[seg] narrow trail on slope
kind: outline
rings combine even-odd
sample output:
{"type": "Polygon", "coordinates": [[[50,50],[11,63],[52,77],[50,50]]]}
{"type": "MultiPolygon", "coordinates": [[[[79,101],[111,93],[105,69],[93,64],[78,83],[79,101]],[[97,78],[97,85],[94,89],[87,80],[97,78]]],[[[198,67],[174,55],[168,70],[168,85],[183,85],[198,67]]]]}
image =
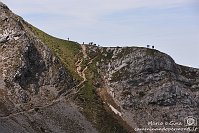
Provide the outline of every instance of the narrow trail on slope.
{"type": "Polygon", "coordinates": [[[81,51],[83,55],[83,58],[82,59],[78,59],[77,63],[76,64],[76,70],[79,76],[83,78],[83,81],[80,82],[79,85],[76,86],[78,87],[84,83],[86,80],[87,82],[86,74],[85,76],[85,72],[87,69],[87,64],[86,66],[82,71],[82,66],[81,66],[85,58],[86,60],[88,57],[87,53],[86,52],[86,46],[85,45],[81,45],[82,50],[81,51]]]}
{"type": "Polygon", "coordinates": [[[15,113],[12,113],[6,116],[1,116],[0,119],[5,119],[19,115],[25,114],[26,113],[35,111],[35,108],[43,109],[54,105],[55,104],[61,101],[62,100],[64,100],[62,96],[61,98],[56,99],[52,101],[52,102],[47,104],[43,106],[39,106],[26,110],[15,113]]]}
{"type": "Polygon", "coordinates": [[[86,59],[88,56],[86,52],[86,46],[85,45],[81,45],[82,49],[82,51],[84,59],[86,59]]]}
{"type": "Polygon", "coordinates": [[[78,52],[83,54],[83,58],[80,59],[79,57],[76,63],[75,62],[76,70],[76,71],[81,78],[83,79],[78,85],[73,88],[70,94],[68,94],[68,97],[70,97],[70,96],[75,94],[79,92],[83,86],[82,85],[87,81],[86,74],[87,73],[85,73],[88,68],[89,65],[92,64],[92,63],[95,58],[95,57],[92,59],[91,60],[86,51],[87,50],[86,46],[82,44],[81,46],[81,50],[82,51],[78,52]],[[88,59],[89,61],[84,68],[82,68],[82,64],[84,60],[87,60],[88,59]]]}

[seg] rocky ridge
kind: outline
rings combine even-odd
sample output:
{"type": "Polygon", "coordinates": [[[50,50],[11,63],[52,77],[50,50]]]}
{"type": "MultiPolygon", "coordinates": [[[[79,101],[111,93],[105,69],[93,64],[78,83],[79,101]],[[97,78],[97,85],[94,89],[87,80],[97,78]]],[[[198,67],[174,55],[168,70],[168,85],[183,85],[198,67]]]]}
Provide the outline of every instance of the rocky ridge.
{"type": "Polygon", "coordinates": [[[78,107],[69,101],[65,99],[64,95],[68,93],[78,84],[70,73],[64,66],[59,59],[30,29],[29,25],[20,17],[11,12],[7,6],[0,2],[0,132],[6,133],[21,132],[57,132],[59,133],[68,131],[72,133],[77,132],[87,133],[88,132],[97,132],[82,114],[78,111],[78,107]]]}
{"type": "MultiPolygon", "coordinates": [[[[65,132],[83,132],[87,133],[104,132],[124,133],[126,132],[133,133],[136,128],[161,127],[165,125],[149,125],[149,122],[167,122],[174,121],[183,123],[183,125],[176,125],[176,127],[185,127],[184,123],[185,117],[192,116],[197,119],[199,118],[199,70],[179,65],[169,56],[157,50],[137,47],[117,47],[113,48],[105,47],[99,47],[91,45],[81,45],[75,42],[69,42],[62,40],[59,43],[35,28],[26,22],[20,17],[11,12],[7,6],[0,2],[0,101],[0,132],[58,132],[56,133],[65,132]],[[75,46],[74,50],[70,46],[75,46]],[[71,51],[66,51],[70,48],[71,51]]],[[[137,131],[141,133],[145,131],[137,131]]],[[[171,125],[166,126],[171,128],[171,125]]]]}
{"type": "Polygon", "coordinates": [[[45,45],[31,32],[25,24],[22,19],[12,13],[5,5],[1,4],[1,24],[0,35],[2,39],[7,38],[6,41],[1,41],[1,59],[0,57],[1,68],[0,72],[1,76],[1,92],[10,95],[6,95],[6,99],[10,99],[10,104],[6,104],[14,107],[23,109],[23,107],[28,108],[28,106],[32,107],[37,106],[41,106],[52,100],[57,99],[61,95],[65,93],[75,86],[75,82],[72,77],[63,66],[57,57],[53,55],[50,49],[45,45]]]}
{"type": "MultiPolygon", "coordinates": [[[[184,123],[185,117],[192,116],[197,119],[199,118],[199,86],[199,69],[191,68],[179,65],[175,63],[173,59],[169,56],[165,54],[153,49],[133,47],[123,48],[99,48],[90,46],[90,53],[99,52],[101,57],[98,61],[98,71],[101,76],[103,83],[100,87],[99,91],[104,92],[102,91],[106,90],[106,95],[102,93],[101,98],[106,97],[106,105],[110,107],[114,112],[130,125],[133,129],[138,128],[147,128],[154,127],[158,128],[166,126],[164,125],[161,126],[157,125],[148,125],[148,122],[155,122],[164,123],[173,121],[180,122],[184,125],[178,125],[175,127],[185,127],[184,123]]],[[[170,124],[166,127],[172,127],[170,124]]],[[[181,132],[188,132],[186,131],[178,131],[181,132]]]]}

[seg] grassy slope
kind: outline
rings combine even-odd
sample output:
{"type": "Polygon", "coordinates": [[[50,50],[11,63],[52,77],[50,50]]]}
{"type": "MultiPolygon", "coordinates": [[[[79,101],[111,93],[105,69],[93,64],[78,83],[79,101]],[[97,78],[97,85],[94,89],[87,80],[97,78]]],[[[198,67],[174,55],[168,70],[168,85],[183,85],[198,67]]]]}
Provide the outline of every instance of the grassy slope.
{"type": "MultiPolygon", "coordinates": [[[[94,127],[98,129],[99,132],[104,133],[128,133],[125,130],[118,122],[111,112],[107,112],[104,107],[102,101],[95,91],[96,88],[93,85],[96,80],[97,75],[96,71],[96,61],[95,59],[91,65],[90,65],[88,70],[87,70],[86,74],[88,81],[86,81],[78,94],[77,94],[75,98],[76,102],[79,106],[83,108],[82,112],[94,126],[94,127]]],[[[81,49],[80,45],[75,42],[63,40],[53,37],[36,28],[32,26],[31,29],[38,38],[42,40],[61,60],[65,66],[70,72],[74,77],[76,79],[81,81],[81,77],[76,73],[76,68],[75,63],[77,60],[78,55],[80,58],[80,55],[78,54],[81,49]]]]}
{"type": "Polygon", "coordinates": [[[31,29],[37,37],[53,51],[60,59],[65,66],[74,77],[75,79],[80,80],[82,80],[81,79],[77,73],[76,74],[76,69],[75,62],[77,59],[76,55],[78,54],[81,48],[81,46],[77,43],[72,41],[68,41],[56,38],[47,34],[44,32],[38,29],[33,26],[31,26],[31,29]]]}

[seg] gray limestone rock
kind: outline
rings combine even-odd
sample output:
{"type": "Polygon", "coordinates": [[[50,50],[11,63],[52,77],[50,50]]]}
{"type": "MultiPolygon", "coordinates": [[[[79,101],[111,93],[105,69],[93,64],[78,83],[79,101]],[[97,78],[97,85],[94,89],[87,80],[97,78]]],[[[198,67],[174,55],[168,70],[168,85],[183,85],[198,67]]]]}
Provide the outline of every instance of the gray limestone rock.
{"type": "MultiPolygon", "coordinates": [[[[175,63],[173,59],[169,56],[156,50],[145,48],[131,47],[133,48],[104,48],[104,50],[99,50],[102,56],[101,62],[98,63],[99,68],[98,69],[99,74],[103,77],[104,83],[101,87],[106,88],[109,94],[115,102],[121,109],[121,118],[129,124],[133,128],[145,128],[150,127],[147,122],[164,122],[175,121],[183,123],[180,127],[184,128],[184,119],[189,116],[194,116],[197,120],[199,117],[199,107],[198,105],[199,101],[198,96],[199,98],[198,80],[199,82],[199,69],[196,69],[182,66],[175,63]],[[109,55],[109,58],[106,56],[109,55]]],[[[157,125],[151,127],[162,127],[157,125]]],[[[92,48],[89,49],[92,51],[92,48]]]]}

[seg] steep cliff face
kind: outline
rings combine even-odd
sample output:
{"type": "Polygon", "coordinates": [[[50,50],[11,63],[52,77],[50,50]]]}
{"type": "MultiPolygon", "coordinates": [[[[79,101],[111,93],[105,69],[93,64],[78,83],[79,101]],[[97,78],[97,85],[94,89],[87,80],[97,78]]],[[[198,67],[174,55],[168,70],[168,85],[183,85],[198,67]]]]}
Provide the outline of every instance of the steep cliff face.
{"type": "MultiPolygon", "coordinates": [[[[99,52],[100,56],[98,63],[98,71],[102,78],[104,83],[100,86],[99,91],[101,96],[105,101],[105,105],[109,106],[112,110],[114,112],[130,125],[133,129],[138,128],[163,127],[166,125],[150,125],[149,122],[159,123],[164,122],[162,123],[174,121],[180,123],[180,122],[184,125],[176,125],[172,127],[186,127],[184,121],[188,116],[192,116],[199,119],[199,105],[199,70],[197,69],[181,66],[176,64],[172,58],[165,54],[153,49],[141,48],[97,48],[90,45],[90,54],[94,53],[94,49],[99,52]]],[[[168,128],[173,126],[171,125],[167,125],[168,128]]]]}
{"type": "Polygon", "coordinates": [[[1,55],[0,60],[0,68],[1,86],[0,84],[1,94],[5,97],[0,101],[4,101],[9,102],[3,105],[8,107],[6,112],[1,112],[2,117],[3,116],[12,112],[16,112],[18,110],[28,109],[30,107],[39,106],[44,105],[51,101],[57,99],[61,95],[65,93],[74,87],[75,83],[72,76],[68,72],[63,66],[60,62],[58,58],[53,55],[50,49],[41,42],[28,28],[23,20],[17,16],[12,13],[5,5],[1,4],[0,9],[1,22],[0,35],[1,40],[0,47],[1,47],[0,51],[1,55]]]}
{"type": "Polygon", "coordinates": [[[19,133],[24,132],[33,132],[31,133],[40,132],[72,132],[70,133],[79,132],[97,132],[81,113],[78,110],[77,106],[66,100],[63,96],[68,93],[75,87],[77,83],[74,78],[57,57],[53,53],[31,30],[29,25],[21,18],[10,11],[7,6],[0,2],[0,132],[5,133],[11,133],[15,132],[19,133]]]}
{"type": "MultiPolygon", "coordinates": [[[[0,2],[0,132],[12,133],[13,132],[48,132],[87,133],[104,132],[111,133],[134,133],[134,129],[151,127],[158,128],[165,126],[158,124],[174,121],[183,125],[176,124],[175,127],[185,128],[186,117],[191,116],[197,119],[199,118],[199,70],[194,68],[187,67],[176,64],[170,56],[153,49],[134,47],[115,48],[99,47],[92,45],[81,45],[75,42],[62,40],[48,35],[27,23],[20,17],[12,13],[7,6],[0,2]]],[[[168,125],[165,127],[172,127],[172,125],[168,125]]]]}

